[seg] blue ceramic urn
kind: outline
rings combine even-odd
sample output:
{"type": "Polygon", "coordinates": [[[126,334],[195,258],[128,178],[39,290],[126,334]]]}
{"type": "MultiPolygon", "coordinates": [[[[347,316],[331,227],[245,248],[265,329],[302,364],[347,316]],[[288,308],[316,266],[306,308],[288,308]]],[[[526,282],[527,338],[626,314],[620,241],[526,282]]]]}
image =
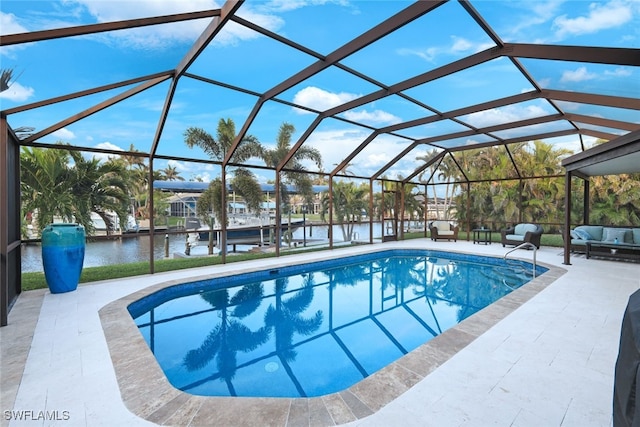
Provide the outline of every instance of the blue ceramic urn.
{"type": "Polygon", "coordinates": [[[65,223],[49,224],[43,231],[41,236],[42,258],[46,281],[51,293],[61,293],[73,291],[77,288],[82,270],[85,251],[85,232],[84,227],[78,224],[65,223]]]}

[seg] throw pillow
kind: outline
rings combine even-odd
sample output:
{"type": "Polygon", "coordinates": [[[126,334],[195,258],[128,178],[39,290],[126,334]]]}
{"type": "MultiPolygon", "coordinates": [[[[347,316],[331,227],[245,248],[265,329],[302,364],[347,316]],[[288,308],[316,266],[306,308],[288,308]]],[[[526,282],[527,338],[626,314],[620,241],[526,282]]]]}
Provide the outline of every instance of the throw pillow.
{"type": "Polygon", "coordinates": [[[580,229],[576,229],[572,231],[577,235],[579,239],[588,240],[592,239],[591,238],[590,234],[584,230],[580,229]]]}
{"type": "Polygon", "coordinates": [[[626,230],[607,229],[606,239],[603,241],[611,243],[616,241],[617,238],[618,243],[623,243],[626,231],[626,230]]]}

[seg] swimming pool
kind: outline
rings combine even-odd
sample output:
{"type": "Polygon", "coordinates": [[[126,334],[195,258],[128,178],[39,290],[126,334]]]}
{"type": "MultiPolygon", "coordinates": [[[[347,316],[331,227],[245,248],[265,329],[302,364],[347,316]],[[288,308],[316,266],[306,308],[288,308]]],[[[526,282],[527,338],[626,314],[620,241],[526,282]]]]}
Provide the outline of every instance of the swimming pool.
{"type": "MultiPolygon", "coordinates": [[[[392,250],[219,278],[169,287],[130,304],[128,309],[168,379],[174,387],[191,394],[213,396],[311,397],[324,395],[348,388],[530,280],[532,268],[527,262],[513,261],[508,269],[501,259],[423,250],[392,250]]],[[[536,275],[547,270],[539,266],[536,275]]]]}

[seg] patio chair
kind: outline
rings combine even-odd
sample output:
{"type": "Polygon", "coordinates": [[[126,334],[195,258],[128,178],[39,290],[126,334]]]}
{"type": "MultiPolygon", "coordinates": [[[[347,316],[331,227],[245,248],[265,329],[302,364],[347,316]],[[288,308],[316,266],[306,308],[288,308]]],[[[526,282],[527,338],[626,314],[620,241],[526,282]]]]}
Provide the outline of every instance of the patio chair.
{"type": "Polygon", "coordinates": [[[430,226],[431,238],[434,242],[439,239],[444,239],[457,241],[459,227],[452,224],[447,221],[443,220],[437,220],[432,222],[430,226]]]}
{"type": "Polygon", "coordinates": [[[501,231],[501,242],[503,246],[508,245],[517,246],[525,242],[533,243],[539,250],[540,246],[541,237],[543,233],[543,228],[539,225],[527,223],[522,223],[501,231]]]}

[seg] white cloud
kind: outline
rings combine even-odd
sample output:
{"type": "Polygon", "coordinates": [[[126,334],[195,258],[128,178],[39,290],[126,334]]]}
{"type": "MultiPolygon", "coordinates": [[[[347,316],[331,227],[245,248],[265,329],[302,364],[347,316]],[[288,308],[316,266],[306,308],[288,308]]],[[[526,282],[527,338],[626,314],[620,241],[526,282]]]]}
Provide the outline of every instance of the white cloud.
{"type": "Polygon", "coordinates": [[[632,71],[628,68],[623,67],[619,67],[612,71],[606,70],[605,70],[604,74],[608,76],[619,77],[628,77],[632,75],[632,71]]]}
{"type": "MultiPolygon", "coordinates": [[[[99,22],[107,22],[198,11],[217,9],[222,6],[217,2],[212,0],[138,0],[134,2],[79,0],[65,2],[66,6],[80,5],[99,22]]],[[[155,49],[166,48],[176,43],[191,43],[195,41],[210,22],[212,18],[180,22],[166,25],[157,25],[112,32],[96,36],[105,41],[116,41],[130,47],[143,49],[155,49]]],[[[233,22],[228,22],[216,37],[214,44],[234,44],[241,40],[256,38],[259,34],[233,22]]],[[[244,6],[240,15],[272,31],[276,31],[284,25],[284,21],[277,16],[267,13],[258,13],[252,10],[250,6],[244,6]]]]}
{"type": "MultiPolygon", "coordinates": [[[[541,88],[545,88],[550,86],[549,85],[551,84],[551,79],[549,78],[542,78],[538,80],[538,84],[541,88]]],[[[530,91],[532,89],[530,89],[526,91],[530,91]]]]}
{"type": "Polygon", "coordinates": [[[196,181],[208,183],[211,182],[212,178],[210,174],[205,172],[206,173],[199,173],[193,174],[187,178],[185,178],[189,181],[196,181]]]}
{"type": "Polygon", "coordinates": [[[396,53],[402,56],[407,56],[411,55],[416,56],[428,62],[434,63],[437,57],[441,55],[454,55],[458,56],[467,52],[478,52],[494,46],[494,43],[476,43],[464,38],[456,36],[451,36],[451,44],[446,46],[432,46],[424,48],[400,48],[396,50],[396,53]]]}
{"type": "MultiPolygon", "coordinates": [[[[154,1],[150,0],[138,0],[134,2],[109,2],[85,0],[76,0],[75,2],[69,1],[66,5],[78,4],[83,5],[87,12],[95,18],[97,22],[106,22],[180,13],[206,10],[218,7],[215,2],[208,0],[191,0],[187,1],[173,0],[154,1]]],[[[167,25],[160,25],[122,31],[111,32],[109,36],[125,41],[132,46],[136,46],[146,42],[154,46],[169,40],[178,41],[191,41],[196,39],[206,24],[203,20],[189,21],[167,25]]]]}
{"type": "Polygon", "coordinates": [[[553,25],[556,29],[556,36],[561,38],[567,35],[578,35],[594,33],[604,29],[609,29],[620,26],[628,22],[632,17],[632,11],[629,5],[617,0],[604,4],[595,2],[590,4],[588,15],[573,18],[569,18],[565,15],[560,16],[555,19],[553,25]]]}
{"type": "Polygon", "coordinates": [[[323,5],[329,3],[333,3],[345,6],[349,6],[349,0],[270,0],[262,5],[264,9],[272,10],[279,12],[285,12],[297,9],[308,6],[323,5]]]}
{"type": "Polygon", "coordinates": [[[189,169],[184,162],[180,162],[175,160],[168,160],[167,165],[174,168],[180,172],[190,171],[189,170],[189,169]]]}
{"type": "MultiPolygon", "coordinates": [[[[323,111],[345,103],[359,97],[359,95],[344,92],[336,93],[329,92],[313,86],[308,86],[295,94],[293,101],[296,104],[320,111],[323,111]]],[[[308,112],[299,109],[295,109],[296,112],[304,114],[308,112]]]]}
{"type": "Polygon", "coordinates": [[[476,127],[480,128],[531,118],[538,117],[549,114],[545,109],[538,105],[529,105],[524,107],[517,105],[511,105],[500,108],[495,108],[481,111],[470,114],[460,118],[464,121],[476,127]]]}
{"type": "Polygon", "coordinates": [[[18,22],[15,15],[10,13],[6,13],[0,12],[0,34],[4,35],[11,34],[15,34],[27,32],[29,31],[18,22]]]}
{"type": "Polygon", "coordinates": [[[376,167],[379,168],[383,166],[389,162],[392,158],[386,153],[372,153],[367,156],[363,166],[367,168],[372,168],[376,167]]]}
{"type": "Polygon", "coordinates": [[[195,163],[187,162],[183,162],[175,160],[168,160],[166,165],[173,167],[181,173],[192,172],[210,171],[214,170],[213,165],[195,163]]]}
{"type": "Polygon", "coordinates": [[[583,104],[578,103],[574,102],[564,101],[556,101],[556,103],[561,110],[566,112],[573,111],[579,111],[581,107],[583,104]]]}
{"type": "MultiPolygon", "coordinates": [[[[323,160],[324,170],[329,173],[340,163],[369,136],[369,132],[361,130],[347,129],[334,129],[336,130],[318,131],[312,133],[305,145],[318,149],[321,153],[323,160]]],[[[402,149],[408,146],[412,142],[389,135],[379,135],[352,160],[347,167],[347,172],[360,176],[369,176],[376,172],[390,161],[402,149]]],[[[398,161],[391,169],[392,174],[402,173],[406,176],[415,170],[417,164],[413,153],[398,161]]]]}
{"type": "MultiPolygon", "coordinates": [[[[254,39],[261,36],[259,34],[249,29],[234,22],[229,22],[224,28],[216,37],[214,42],[223,45],[234,45],[240,41],[254,39]]],[[[284,20],[277,16],[270,14],[258,13],[247,7],[242,9],[238,15],[245,19],[249,20],[262,27],[271,31],[276,32],[284,26],[284,20]]]]}
{"type": "Polygon", "coordinates": [[[124,151],[122,148],[110,142],[104,142],[96,145],[95,148],[116,151],[124,151]]]}
{"type": "Polygon", "coordinates": [[[282,12],[294,10],[305,6],[308,2],[304,0],[272,0],[265,4],[265,7],[282,12]]]}
{"type": "Polygon", "coordinates": [[[561,78],[560,82],[577,82],[591,80],[597,78],[597,75],[593,73],[589,73],[585,67],[580,67],[574,71],[568,70],[564,71],[561,78]]]}
{"type": "Polygon", "coordinates": [[[469,139],[466,139],[464,145],[466,146],[470,146],[483,143],[483,142],[476,139],[471,138],[467,138],[469,139]]]}
{"type": "MultiPolygon", "coordinates": [[[[521,39],[523,34],[531,32],[531,28],[545,23],[551,20],[557,12],[563,1],[554,0],[548,1],[537,0],[529,2],[514,2],[513,5],[519,8],[524,8],[524,13],[514,13],[513,18],[508,21],[508,27],[499,32],[510,35],[503,38],[506,41],[521,39]]],[[[544,43],[544,40],[539,40],[538,43],[544,43]]]]}
{"type": "Polygon", "coordinates": [[[65,128],[62,128],[52,133],[52,135],[59,139],[60,140],[64,141],[68,141],[73,139],[76,137],[74,133],[65,128]]]}
{"type": "Polygon", "coordinates": [[[394,115],[381,110],[375,110],[371,112],[365,110],[360,111],[348,111],[343,114],[345,118],[357,122],[365,123],[370,124],[391,124],[400,123],[402,120],[398,117],[394,115]]]}
{"type": "MultiPolygon", "coordinates": [[[[95,23],[100,23],[208,10],[220,8],[223,1],[205,0],[138,0],[134,2],[81,0],[64,0],[61,4],[53,6],[59,10],[47,14],[46,19],[30,16],[30,29],[23,27],[15,15],[0,12],[0,33],[6,34],[27,32],[31,30],[39,30],[95,23]],[[88,15],[94,18],[93,23],[83,18],[88,15]]],[[[193,43],[200,35],[213,18],[205,18],[162,25],[158,25],[115,31],[87,36],[108,44],[115,43],[131,48],[144,49],[163,49],[178,43],[193,43]]],[[[284,25],[284,20],[272,13],[273,8],[247,3],[239,11],[240,16],[274,32],[280,30],[284,25]]],[[[261,36],[256,32],[230,21],[216,36],[213,45],[234,45],[243,40],[254,39],[261,36]]],[[[24,45],[0,47],[0,52],[4,55],[9,55],[14,49],[23,49],[24,45]]],[[[300,3],[299,7],[306,6],[308,2],[300,3]]]]}
{"type": "Polygon", "coordinates": [[[466,39],[460,37],[452,36],[453,43],[451,47],[451,50],[455,52],[466,52],[471,50],[474,48],[475,44],[466,39]]]}
{"type": "Polygon", "coordinates": [[[134,2],[105,2],[90,0],[76,0],[76,2],[83,5],[91,14],[97,18],[99,22],[136,18],[158,15],[166,15],[171,14],[205,10],[219,8],[220,6],[217,2],[210,0],[165,0],[161,1],[153,0],[137,0],[134,2]]]}
{"type": "Polygon", "coordinates": [[[441,52],[441,48],[431,47],[422,49],[406,48],[401,48],[396,51],[398,55],[405,56],[414,55],[428,62],[434,62],[437,55],[441,52]]]}
{"type": "MultiPolygon", "coordinates": [[[[165,99],[140,99],[136,101],[136,109],[143,110],[155,112],[159,112],[163,111],[165,99]]],[[[172,102],[171,109],[172,111],[181,110],[185,103],[172,102]]]]}
{"type": "Polygon", "coordinates": [[[325,171],[331,171],[340,163],[344,160],[345,156],[356,148],[369,134],[363,131],[348,129],[335,129],[337,130],[316,131],[312,133],[304,145],[318,149],[322,156],[323,164],[325,171]]]}
{"type": "Polygon", "coordinates": [[[35,91],[32,87],[25,87],[14,81],[9,87],[6,91],[0,92],[0,99],[5,99],[16,102],[22,102],[27,100],[32,97],[35,91]]]}
{"type": "MultiPolygon", "coordinates": [[[[409,147],[412,142],[390,136],[386,136],[383,138],[377,138],[374,142],[376,148],[367,151],[363,150],[363,166],[365,169],[365,176],[376,173],[394,159],[399,152],[409,147]]],[[[406,177],[414,173],[419,166],[423,165],[422,161],[417,160],[418,157],[425,155],[425,145],[419,145],[414,147],[405,155],[398,160],[383,172],[383,176],[394,178],[401,176],[406,177]]],[[[358,156],[357,160],[361,159],[358,156]]]]}
{"type": "MultiPolygon", "coordinates": [[[[95,144],[95,148],[116,151],[124,151],[122,148],[110,142],[103,142],[96,145],[95,144]]],[[[92,157],[98,159],[102,161],[106,161],[113,158],[117,158],[118,156],[112,154],[100,153],[90,153],[86,156],[90,158],[92,157]]]]}
{"type": "Polygon", "coordinates": [[[188,180],[196,180],[200,179],[204,182],[210,182],[213,176],[219,176],[220,172],[219,167],[210,164],[206,164],[191,162],[185,162],[174,160],[168,160],[165,165],[164,163],[160,162],[154,166],[155,170],[163,169],[167,166],[175,168],[183,179],[188,180]]]}

